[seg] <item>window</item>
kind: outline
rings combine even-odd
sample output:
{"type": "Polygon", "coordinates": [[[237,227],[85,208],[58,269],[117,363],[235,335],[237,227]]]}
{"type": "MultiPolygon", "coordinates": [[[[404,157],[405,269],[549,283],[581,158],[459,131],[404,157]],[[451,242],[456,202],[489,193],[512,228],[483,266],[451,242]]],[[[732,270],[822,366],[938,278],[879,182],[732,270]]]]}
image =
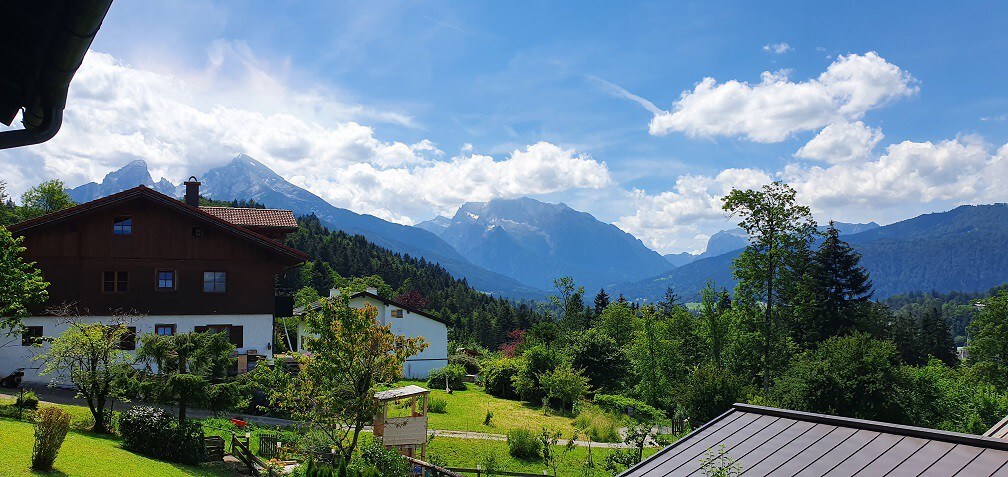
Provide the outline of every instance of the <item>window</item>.
{"type": "Polygon", "coordinates": [[[204,332],[208,332],[212,334],[220,333],[224,333],[231,344],[238,348],[243,348],[243,326],[239,326],[227,324],[212,324],[214,325],[198,326],[194,327],[194,332],[199,333],[204,332]]]}
{"type": "Polygon", "coordinates": [[[199,239],[197,238],[202,238],[203,234],[203,232],[202,227],[198,226],[193,226],[192,229],[192,238],[199,239]]]}
{"type": "Polygon", "coordinates": [[[103,274],[103,280],[102,291],[106,293],[124,293],[128,291],[128,272],[124,271],[105,271],[103,274]]]}
{"type": "Polygon", "coordinates": [[[132,217],[124,216],[120,217],[116,217],[114,220],[113,231],[113,235],[127,236],[132,234],[132,217]]]}
{"type": "Polygon", "coordinates": [[[173,336],[176,332],[176,324],[155,324],[155,334],[162,336],[173,336]]]}
{"type": "Polygon", "coordinates": [[[403,316],[403,310],[401,309],[393,309],[392,311],[391,309],[391,314],[392,318],[402,318],[403,316]]]}
{"type": "Polygon", "coordinates": [[[136,326],[129,326],[126,333],[123,333],[120,337],[120,343],[119,348],[122,350],[136,350],[136,326]]]}
{"type": "Polygon", "coordinates": [[[22,346],[30,346],[39,342],[43,335],[43,326],[26,326],[22,334],[22,346]]]}
{"type": "Polygon", "coordinates": [[[203,291],[206,293],[224,293],[226,290],[226,272],[204,272],[203,277],[203,291]]]}
{"type": "Polygon", "coordinates": [[[157,290],[162,291],[170,291],[176,289],[176,278],[175,280],[176,273],[172,270],[159,270],[156,272],[157,276],[157,290]]]}

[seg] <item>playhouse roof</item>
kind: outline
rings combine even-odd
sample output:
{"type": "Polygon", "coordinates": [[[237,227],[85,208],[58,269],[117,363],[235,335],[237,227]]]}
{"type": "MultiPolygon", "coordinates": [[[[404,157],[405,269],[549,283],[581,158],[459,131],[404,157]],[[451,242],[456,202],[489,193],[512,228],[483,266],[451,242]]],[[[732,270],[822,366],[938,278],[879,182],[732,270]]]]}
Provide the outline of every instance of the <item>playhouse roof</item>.
{"type": "Polygon", "coordinates": [[[374,398],[380,401],[388,401],[401,399],[413,396],[427,394],[430,392],[428,389],[414,385],[408,385],[408,386],[382,391],[375,393],[374,398]]]}

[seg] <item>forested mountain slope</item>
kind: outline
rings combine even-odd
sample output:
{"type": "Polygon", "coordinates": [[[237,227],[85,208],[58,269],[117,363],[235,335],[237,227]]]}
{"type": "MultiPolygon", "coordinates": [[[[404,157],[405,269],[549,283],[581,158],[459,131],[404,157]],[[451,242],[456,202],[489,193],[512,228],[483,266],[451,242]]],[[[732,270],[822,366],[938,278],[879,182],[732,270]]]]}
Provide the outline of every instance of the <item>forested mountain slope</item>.
{"type": "MultiPolygon", "coordinates": [[[[452,338],[461,340],[471,338],[492,349],[497,347],[511,330],[528,327],[542,318],[528,303],[517,303],[474,290],[465,279],[456,279],[440,265],[423,259],[399,254],[373,244],[361,235],[350,235],[341,231],[331,231],[323,226],[316,216],[300,217],[298,230],[286,239],[287,244],[308,254],[314,263],[327,263],[336,273],[345,278],[378,275],[399,294],[417,291],[428,301],[427,311],[437,314],[452,323],[452,338]]],[[[298,283],[299,275],[296,271],[284,278],[290,288],[295,288],[312,283],[298,283]]],[[[320,288],[319,293],[328,292],[320,288]]]]}
{"type": "MultiPolygon", "coordinates": [[[[947,212],[927,214],[878,228],[843,236],[862,256],[861,264],[870,272],[877,298],[883,298],[896,294],[916,291],[963,292],[983,291],[1008,281],[1008,204],[962,206],[947,212]]],[[[736,250],[717,256],[697,260],[660,276],[619,286],[617,290],[629,298],[658,301],[667,287],[671,287],[686,300],[696,300],[700,290],[709,279],[729,289],[735,287],[730,264],[740,251],[736,250]]]]}

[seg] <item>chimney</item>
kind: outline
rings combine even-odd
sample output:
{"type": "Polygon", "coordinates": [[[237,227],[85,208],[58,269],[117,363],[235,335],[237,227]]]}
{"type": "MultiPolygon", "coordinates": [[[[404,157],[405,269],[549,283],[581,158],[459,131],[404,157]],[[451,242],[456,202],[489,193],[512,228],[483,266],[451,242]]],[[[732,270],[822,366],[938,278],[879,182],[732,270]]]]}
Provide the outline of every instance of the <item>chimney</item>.
{"type": "Polygon", "coordinates": [[[367,287],[366,290],[366,292],[373,295],[377,295],[378,293],[378,291],[376,287],[367,287]]]}
{"type": "Polygon", "coordinates": [[[339,297],[340,295],[340,290],[337,288],[333,287],[330,291],[329,297],[332,298],[339,297]]]}
{"type": "Polygon", "coordinates": [[[197,180],[195,176],[191,176],[188,181],[184,182],[186,188],[185,193],[185,203],[194,207],[199,207],[199,190],[201,183],[197,180]]]}

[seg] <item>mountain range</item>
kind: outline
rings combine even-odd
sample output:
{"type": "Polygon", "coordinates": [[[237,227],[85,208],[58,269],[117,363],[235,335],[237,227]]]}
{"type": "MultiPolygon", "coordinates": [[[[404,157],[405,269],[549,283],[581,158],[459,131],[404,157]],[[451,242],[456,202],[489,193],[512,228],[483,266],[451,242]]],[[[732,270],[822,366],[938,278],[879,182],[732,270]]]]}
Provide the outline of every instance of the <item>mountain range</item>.
{"type": "Polygon", "coordinates": [[[590,290],[651,276],[670,270],[673,266],[660,255],[647,247],[638,239],[615,226],[598,220],[588,213],[576,211],[564,204],[551,204],[524,197],[515,199],[494,199],[488,202],[472,202],[462,205],[451,220],[441,217],[417,225],[438,235],[472,263],[542,289],[551,289],[555,277],[570,276],[590,290]]]}
{"type": "MultiPolygon", "coordinates": [[[[961,206],[949,211],[923,215],[885,226],[874,224],[837,224],[844,239],[862,256],[861,263],[869,272],[875,291],[875,298],[883,298],[899,293],[914,291],[939,292],[964,291],[980,291],[1008,282],[1008,254],[1004,253],[1004,244],[1008,242],[1008,204],[961,206]]],[[[678,295],[689,301],[697,299],[700,291],[709,280],[730,290],[735,284],[731,269],[732,261],[742,250],[737,249],[719,255],[700,258],[664,274],[619,286],[616,290],[628,297],[648,301],[660,300],[667,287],[672,287],[678,295]]]]}
{"type": "MultiPolygon", "coordinates": [[[[748,245],[748,238],[746,232],[742,229],[737,227],[733,229],[720,231],[712,235],[708,240],[705,251],[699,254],[691,254],[687,252],[665,255],[666,260],[675,266],[680,267],[697,260],[705,258],[718,256],[722,254],[743,248],[748,245]]],[[[834,222],[834,226],[838,229],[840,235],[854,234],[880,227],[876,222],[863,223],[854,223],[834,222]]],[[[819,230],[825,230],[826,226],[820,226],[819,230]]]]}
{"type": "MultiPolygon", "coordinates": [[[[244,153],[223,166],[211,169],[200,176],[203,196],[221,200],[251,199],[271,207],[293,210],[298,215],[314,214],[326,228],[364,236],[371,242],[394,252],[437,262],[455,277],[464,278],[475,290],[518,299],[543,299],[557,276],[572,276],[589,290],[605,287],[612,294],[621,293],[629,299],[652,301],[660,299],[668,286],[689,302],[695,299],[708,280],[730,289],[735,285],[730,264],[748,242],[743,230],[736,228],[712,234],[703,253],[657,254],[632,235],[563,204],[549,204],[529,198],[505,199],[466,203],[451,217],[438,217],[410,227],[334,206],[314,194],[293,184],[244,153]]],[[[862,256],[862,264],[870,271],[878,299],[908,291],[981,291],[1008,281],[1008,255],[1002,251],[1008,239],[1008,204],[963,206],[950,211],[925,215],[888,225],[835,223],[843,236],[862,256]]],[[[89,183],[67,191],[76,202],[83,202],[140,185],[180,198],[183,188],[163,179],[155,183],[142,159],[108,174],[101,183],[89,183]]]]}
{"type": "MultiPolygon", "coordinates": [[[[466,279],[470,286],[480,291],[515,298],[539,299],[545,296],[545,292],[470,263],[443,240],[426,230],[385,221],[372,215],[360,214],[334,206],[314,194],[287,181],[264,165],[244,154],[240,154],[223,166],[211,169],[201,176],[201,196],[223,200],[253,199],[269,207],[292,210],[297,215],[315,214],[327,228],[362,235],[375,244],[401,254],[406,254],[439,263],[453,276],[466,279]]],[[[155,184],[151,178],[145,162],[138,160],[108,174],[100,184],[89,183],[67,191],[71,198],[79,203],[140,185],[144,185],[174,197],[183,195],[182,186],[175,186],[163,179],[155,184]]]]}

